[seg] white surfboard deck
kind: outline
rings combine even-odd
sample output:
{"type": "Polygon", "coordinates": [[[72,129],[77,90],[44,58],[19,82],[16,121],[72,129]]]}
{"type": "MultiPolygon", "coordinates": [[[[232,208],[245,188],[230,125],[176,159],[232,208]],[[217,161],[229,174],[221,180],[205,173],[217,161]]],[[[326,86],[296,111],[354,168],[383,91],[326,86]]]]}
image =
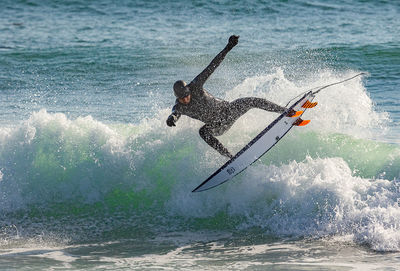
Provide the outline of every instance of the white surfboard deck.
{"type": "MultiPolygon", "coordinates": [[[[286,112],[284,112],[261,132],[251,141],[232,158],[196,188],[191,192],[199,192],[207,190],[217,186],[231,179],[247,168],[250,165],[256,161],[273,147],[279,140],[283,138],[286,134],[293,126],[293,124],[301,115],[297,117],[288,117],[286,112]]],[[[306,108],[302,108],[302,106],[307,100],[311,101],[314,97],[313,91],[310,91],[292,105],[289,109],[293,109],[296,111],[301,111],[305,112],[306,108]]]]}

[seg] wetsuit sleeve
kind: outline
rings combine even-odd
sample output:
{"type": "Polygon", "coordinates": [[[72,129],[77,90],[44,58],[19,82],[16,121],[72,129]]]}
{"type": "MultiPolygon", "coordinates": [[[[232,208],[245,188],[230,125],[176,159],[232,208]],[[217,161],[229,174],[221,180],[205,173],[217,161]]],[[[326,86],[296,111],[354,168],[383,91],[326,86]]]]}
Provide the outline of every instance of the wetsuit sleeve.
{"type": "Polygon", "coordinates": [[[226,55],[233,47],[232,45],[228,44],[211,62],[198,76],[196,76],[190,84],[195,88],[193,89],[202,89],[202,87],[211,74],[212,74],[221,63],[224,59],[226,55]]]}
{"type": "Polygon", "coordinates": [[[181,116],[181,114],[177,108],[177,105],[175,105],[172,110],[172,112],[167,119],[166,124],[167,122],[167,125],[171,127],[174,126],[175,126],[175,124],[181,116]]]}

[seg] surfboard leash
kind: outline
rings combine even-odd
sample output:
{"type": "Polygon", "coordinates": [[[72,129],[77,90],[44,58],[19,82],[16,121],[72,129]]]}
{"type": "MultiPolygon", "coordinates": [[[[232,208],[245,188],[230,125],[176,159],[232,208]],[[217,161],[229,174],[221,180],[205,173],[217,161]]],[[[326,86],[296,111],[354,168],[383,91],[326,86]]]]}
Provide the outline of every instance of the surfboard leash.
{"type": "Polygon", "coordinates": [[[316,87],[305,91],[296,96],[290,100],[289,101],[286,105],[285,107],[287,107],[293,100],[310,91],[312,91],[313,95],[315,95],[319,93],[320,91],[324,89],[335,85],[340,84],[353,79],[359,76],[366,75],[368,74],[366,73],[362,72],[343,80],[333,83],[319,87],[316,87]],[[316,89],[315,90],[315,91],[312,90],[316,89]]]}
{"type": "Polygon", "coordinates": [[[351,77],[341,81],[334,83],[323,86],[319,88],[315,91],[313,93],[314,95],[318,93],[323,89],[327,88],[334,85],[340,84],[353,79],[357,77],[362,75],[366,75],[366,73],[362,72],[360,73],[359,73],[351,77]]]}

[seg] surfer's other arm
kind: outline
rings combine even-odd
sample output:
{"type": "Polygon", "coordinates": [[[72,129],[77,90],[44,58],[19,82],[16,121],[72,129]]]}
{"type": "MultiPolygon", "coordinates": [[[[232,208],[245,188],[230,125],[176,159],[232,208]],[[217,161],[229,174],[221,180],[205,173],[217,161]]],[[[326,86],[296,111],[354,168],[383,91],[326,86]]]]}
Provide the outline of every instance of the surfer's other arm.
{"type": "Polygon", "coordinates": [[[176,126],[175,124],[178,120],[180,118],[181,114],[175,110],[175,105],[172,110],[172,112],[167,119],[167,121],[166,122],[169,127],[176,126]]]}

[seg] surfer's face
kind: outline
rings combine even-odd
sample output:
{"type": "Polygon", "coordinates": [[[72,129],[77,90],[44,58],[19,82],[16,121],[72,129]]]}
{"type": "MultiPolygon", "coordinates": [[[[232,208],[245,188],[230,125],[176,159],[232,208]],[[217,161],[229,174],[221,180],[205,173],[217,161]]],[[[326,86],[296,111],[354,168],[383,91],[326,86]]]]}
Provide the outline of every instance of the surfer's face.
{"type": "Polygon", "coordinates": [[[179,102],[186,105],[190,103],[191,97],[190,93],[189,95],[188,95],[184,97],[179,99],[179,102]]]}

